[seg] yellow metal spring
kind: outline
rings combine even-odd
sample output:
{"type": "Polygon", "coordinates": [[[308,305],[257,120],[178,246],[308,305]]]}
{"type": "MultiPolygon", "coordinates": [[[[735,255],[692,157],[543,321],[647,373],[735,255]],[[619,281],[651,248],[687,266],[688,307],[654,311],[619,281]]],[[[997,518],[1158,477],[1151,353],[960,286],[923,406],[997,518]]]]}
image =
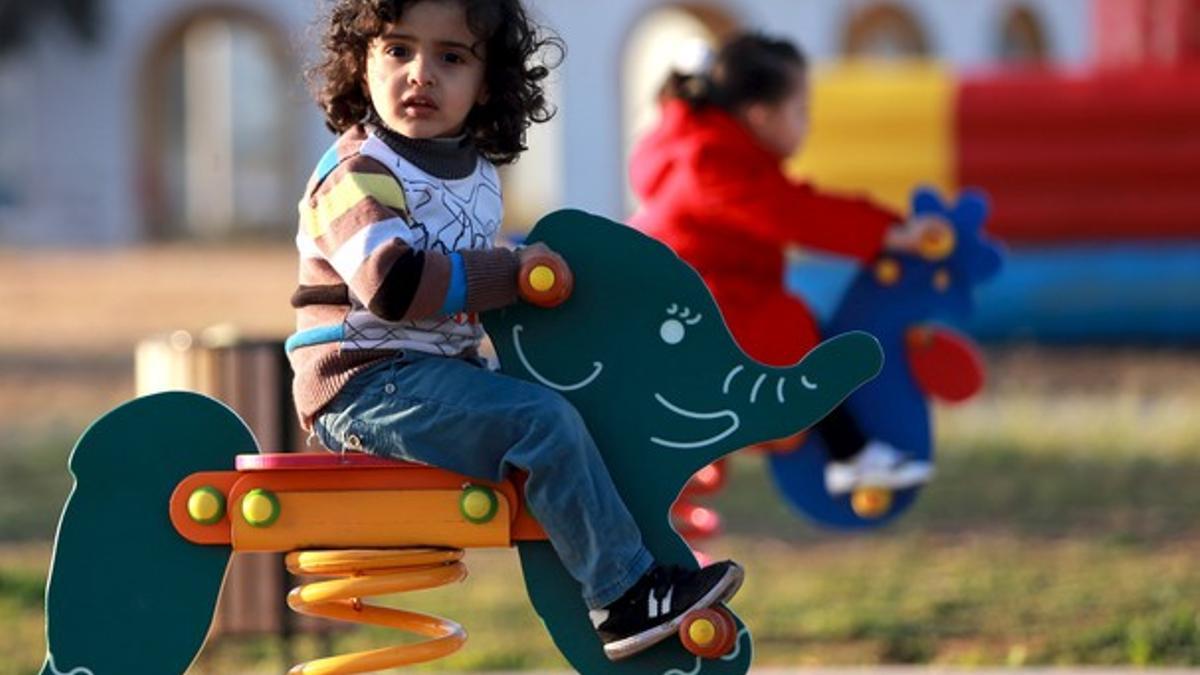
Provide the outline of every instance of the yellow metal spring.
{"type": "Polygon", "coordinates": [[[435,660],[449,655],[460,649],[467,639],[465,631],[458,623],[424,614],[363,603],[361,598],[434,588],[463,580],[467,574],[461,549],[419,549],[316,551],[292,552],[286,558],[287,567],[293,574],[337,577],[298,586],[289,593],[288,604],[293,610],[309,615],[356,623],[389,627],[430,639],[416,644],[391,647],[319,659],[295,666],[289,671],[290,675],[337,675],[370,672],[435,660]]]}

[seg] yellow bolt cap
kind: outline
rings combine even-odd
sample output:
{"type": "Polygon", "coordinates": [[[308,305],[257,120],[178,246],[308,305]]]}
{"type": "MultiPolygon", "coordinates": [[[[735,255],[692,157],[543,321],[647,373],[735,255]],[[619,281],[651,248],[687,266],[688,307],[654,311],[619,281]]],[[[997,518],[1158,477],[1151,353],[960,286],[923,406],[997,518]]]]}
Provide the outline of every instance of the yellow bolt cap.
{"type": "Polygon", "coordinates": [[[492,502],[485,493],[481,492],[473,492],[465,496],[463,500],[463,511],[470,517],[476,519],[482,519],[487,517],[492,508],[492,502]]]}
{"type": "Polygon", "coordinates": [[[276,521],[280,514],[280,506],[277,498],[272,492],[258,488],[251,490],[243,497],[241,509],[243,517],[248,524],[255,527],[268,527],[276,521]]]}
{"type": "Polygon", "coordinates": [[[203,486],[193,491],[187,500],[187,511],[190,518],[197,523],[204,525],[211,525],[221,520],[225,512],[225,500],[223,495],[216,489],[210,486],[203,486]]]}
{"type": "Polygon", "coordinates": [[[499,507],[498,500],[493,490],[484,486],[466,485],[459,501],[460,512],[467,521],[479,525],[490,522],[497,514],[499,507]]]}
{"type": "Polygon", "coordinates": [[[892,286],[899,282],[901,274],[900,266],[898,262],[890,258],[886,258],[878,261],[875,267],[875,276],[878,283],[883,286],[892,286]]]}
{"type": "Polygon", "coordinates": [[[939,292],[945,292],[950,289],[951,281],[949,270],[941,269],[936,272],[933,278],[933,284],[935,289],[939,292]]]}

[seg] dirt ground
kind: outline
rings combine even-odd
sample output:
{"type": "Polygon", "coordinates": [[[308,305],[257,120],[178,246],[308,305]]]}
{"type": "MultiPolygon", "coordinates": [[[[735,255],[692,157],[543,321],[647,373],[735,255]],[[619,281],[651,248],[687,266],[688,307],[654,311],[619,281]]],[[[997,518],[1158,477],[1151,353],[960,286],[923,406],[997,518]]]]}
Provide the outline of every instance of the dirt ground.
{"type": "Polygon", "coordinates": [[[0,312],[9,319],[0,335],[0,429],[43,425],[66,419],[90,418],[134,394],[133,355],[138,340],[179,330],[197,333],[218,324],[228,324],[247,337],[283,337],[292,330],[293,315],[288,302],[296,282],[295,253],[289,245],[243,247],[161,247],[98,251],[0,251],[0,312]]]}
{"type": "MultiPolygon", "coordinates": [[[[219,324],[249,338],[280,338],[291,332],[293,317],[288,301],[296,278],[294,250],[289,244],[238,246],[166,246],[97,251],[32,251],[0,250],[0,311],[7,319],[0,335],[0,429],[43,428],[49,424],[82,423],[134,394],[133,353],[139,340],[180,330],[197,334],[219,324]]],[[[988,348],[992,395],[1025,393],[1135,396],[1140,398],[1200,392],[1200,350],[1151,350],[1132,348],[1049,348],[1023,345],[988,348]]]]}

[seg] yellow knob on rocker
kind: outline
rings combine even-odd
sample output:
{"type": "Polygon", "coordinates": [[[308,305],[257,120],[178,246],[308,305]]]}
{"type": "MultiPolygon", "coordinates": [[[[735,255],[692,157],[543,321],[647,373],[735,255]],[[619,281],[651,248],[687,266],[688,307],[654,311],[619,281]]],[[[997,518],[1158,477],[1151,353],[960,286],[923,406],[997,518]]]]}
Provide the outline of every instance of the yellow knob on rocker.
{"type": "Polygon", "coordinates": [[[692,641],[699,645],[705,646],[711,643],[716,637],[716,628],[710,620],[706,619],[699,619],[691,623],[688,629],[688,634],[692,641]]]}
{"type": "Polygon", "coordinates": [[[531,287],[538,292],[546,292],[552,289],[557,281],[555,273],[549,266],[543,265],[538,265],[529,273],[529,282],[531,287]]]}
{"type": "Polygon", "coordinates": [[[851,508],[860,518],[873,519],[880,518],[887,514],[892,505],[893,497],[892,492],[886,488],[866,487],[854,491],[851,497],[851,508]]]}

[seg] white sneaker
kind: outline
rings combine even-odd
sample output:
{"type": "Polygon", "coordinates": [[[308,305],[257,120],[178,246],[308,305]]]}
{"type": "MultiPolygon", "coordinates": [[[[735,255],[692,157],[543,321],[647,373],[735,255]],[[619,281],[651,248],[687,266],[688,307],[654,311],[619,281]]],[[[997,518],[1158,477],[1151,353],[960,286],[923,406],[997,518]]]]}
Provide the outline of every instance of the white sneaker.
{"type": "Polygon", "coordinates": [[[902,489],[927,483],[932,477],[933,467],[930,462],[910,458],[886,442],[872,439],[859,454],[847,462],[828,462],[825,472],[826,489],[830,495],[847,494],[861,487],[874,487],[890,489],[902,489]]]}

